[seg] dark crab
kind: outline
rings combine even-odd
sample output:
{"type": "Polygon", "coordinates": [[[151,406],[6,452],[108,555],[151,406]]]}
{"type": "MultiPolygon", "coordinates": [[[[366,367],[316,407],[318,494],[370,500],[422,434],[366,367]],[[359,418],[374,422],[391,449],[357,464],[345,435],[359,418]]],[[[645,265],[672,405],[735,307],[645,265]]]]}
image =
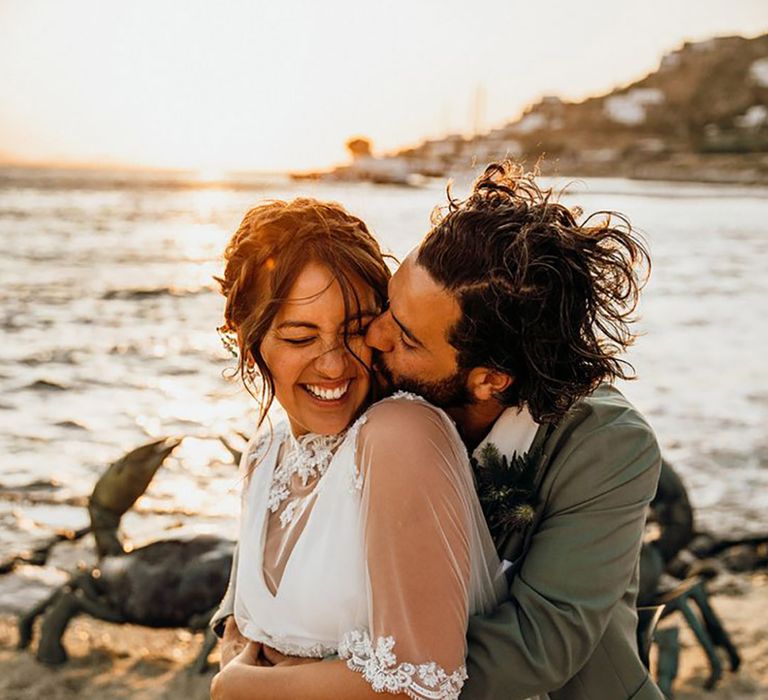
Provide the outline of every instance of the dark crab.
{"type": "Polygon", "coordinates": [[[203,648],[191,668],[200,672],[207,668],[207,656],[216,644],[216,637],[208,628],[208,623],[225,593],[234,549],[234,542],[212,535],[199,535],[161,540],[125,553],[118,535],[119,520],[144,491],[159,467],[181,440],[174,438],[156,441],[139,447],[111,465],[97,483],[89,503],[92,527],[101,559],[96,568],[76,574],[63,586],[19,618],[19,648],[27,648],[31,642],[35,618],[44,614],[37,654],[39,662],[56,665],[68,660],[62,637],[70,620],[81,612],[112,623],[130,623],[153,627],[185,627],[193,631],[206,630],[203,648]]]}

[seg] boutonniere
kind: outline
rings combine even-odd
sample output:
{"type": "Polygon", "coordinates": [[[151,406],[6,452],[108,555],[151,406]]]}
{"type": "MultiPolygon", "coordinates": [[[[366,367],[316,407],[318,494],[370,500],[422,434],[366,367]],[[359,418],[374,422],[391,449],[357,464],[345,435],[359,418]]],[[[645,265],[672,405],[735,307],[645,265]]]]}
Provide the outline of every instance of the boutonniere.
{"type": "Polygon", "coordinates": [[[479,499],[491,533],[495,539],[507,532],[523,529],[532,523],[539,501],[535,483],[539,451],[525,453],[521,455],[515,452],[508,460],[493,443],[488,443],[482,449],[478,460],[472,460],[477,480],[479,499]]]}

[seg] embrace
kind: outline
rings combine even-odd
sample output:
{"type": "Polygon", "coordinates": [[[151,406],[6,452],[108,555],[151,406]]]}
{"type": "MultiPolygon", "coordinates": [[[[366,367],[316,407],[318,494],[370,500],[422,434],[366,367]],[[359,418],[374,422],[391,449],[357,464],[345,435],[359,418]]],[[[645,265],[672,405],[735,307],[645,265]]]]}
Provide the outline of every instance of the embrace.
{"type": "Polygon", "coordinates": [[[259,426],[241,460],[242,505],[238,545],[227,593],[211,623],[223,640],[221,666],[210,687],[213,700],[366,699],[389,695],[416,700],[528,700],[643,700],[663,698],[639,658],[636,640],[638,563],[648,505],[656,490],[661,455],[652,429],[611,382],[627,375],[619,355],[633,339],[629,326],[648,261],[646,249],[623,217],[615,214],[583,219],[511,163],[489,165],[466,200],[450,199],[423,240],[392,275],[367,225],[337,204],[307,199],[268,202],[250,210],[227,246],[220,288],[226,299],[222,334],[237,351],[239,375],[260,404],[259,426]],[[267,413],[275,400],[283,410],[273,421],[267,413]]]}

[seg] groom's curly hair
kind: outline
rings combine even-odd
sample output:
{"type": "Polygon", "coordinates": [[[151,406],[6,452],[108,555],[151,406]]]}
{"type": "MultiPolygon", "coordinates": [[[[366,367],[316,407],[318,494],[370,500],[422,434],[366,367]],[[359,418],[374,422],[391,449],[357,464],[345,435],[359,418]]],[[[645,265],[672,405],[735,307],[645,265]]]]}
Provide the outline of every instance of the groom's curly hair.
{"type": "Polygon", "coordinates": [[[466,200],[455,200],[448,191],[448,206],[433,213],[433,227],[418,249],[417,261],[435,280],[455,295],[463,314],[449,333],[448,340],[457,349],[459,368],[488,367],[512,376],[514,382],[498,397],[504,405],[526,405],[537,422],[558,420],[577,400],[594,390],[603,381],[634,378],[634,368],[618,356],[635,339],[629,328],[650,266],[650,256],[641,238],[622,214],[598,211],[582,220],[582,212],[557,202],[552,189],[542,189],[536,181],[536,173],[526,173],[521,166],[507,161],[489,165],[466,200]]]}

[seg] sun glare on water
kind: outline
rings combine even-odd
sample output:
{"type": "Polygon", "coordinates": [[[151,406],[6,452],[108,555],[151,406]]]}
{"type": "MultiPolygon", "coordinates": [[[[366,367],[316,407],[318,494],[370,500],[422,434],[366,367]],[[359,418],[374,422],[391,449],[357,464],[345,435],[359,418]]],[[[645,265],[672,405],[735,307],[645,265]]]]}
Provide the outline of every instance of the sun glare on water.
{"type": "Polygon", "coordinates": [[[202,184],[210,184],[223,182],[228,180],[229,173],[222,168],[210,167],[204,167],[199,169],[198,169],[194,176],[194,180],[202,184]]]}

